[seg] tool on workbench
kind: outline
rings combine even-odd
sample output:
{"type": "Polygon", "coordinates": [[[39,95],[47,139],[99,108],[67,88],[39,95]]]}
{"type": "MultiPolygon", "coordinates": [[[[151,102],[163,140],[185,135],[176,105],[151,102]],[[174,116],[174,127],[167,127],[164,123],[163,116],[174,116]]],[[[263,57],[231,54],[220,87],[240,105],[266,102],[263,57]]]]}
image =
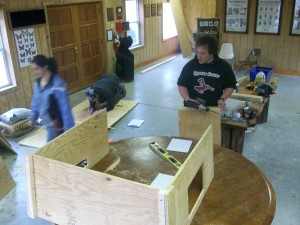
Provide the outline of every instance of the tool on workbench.
{"type": "Polygon", "coordinates": [[[153,142],[149,143],[149,145],[150,149],[156,153],[160,156],[164,158],[168,161],[174,166],[178,169],[183,165],[173,156],[168,153],[165,149],[155,142],[153,142]]]}
{"type": "Polygon", "coordinates": [[[212,111],[209,107],[205,106],[206,105],[206,101],[200,98],[195,98],[191,100],[184,100],[184,107],[188,107],[197,109],[202,110],[206,112],[211,112],[219,114],[219,112],[212,111]]]}
{"type": "Polygon", "coordinates": [[[259,83],[255,86],[254,90],[257,94],[258,95],[264,97],[270,97],[270,95],[276,94],[274,89],[272,85],[268,83],[259,83]]]}

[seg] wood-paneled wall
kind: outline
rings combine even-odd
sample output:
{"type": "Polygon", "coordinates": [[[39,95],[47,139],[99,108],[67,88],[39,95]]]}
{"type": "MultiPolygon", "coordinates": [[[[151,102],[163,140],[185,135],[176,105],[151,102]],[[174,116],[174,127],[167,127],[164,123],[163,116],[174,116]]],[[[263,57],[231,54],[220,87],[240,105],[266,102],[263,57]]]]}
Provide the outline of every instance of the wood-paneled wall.
{"type": "MultiPolygon", "coordinates": [[[[224,33],[224,16],[225,0],[181,0],[184,15],[190,34],[196,32],[197,28],[196,21],[197,17],[208,18],[217,16],[221,18],[220,43],[229,42],[233,43],[237,61],[244,59],[251,49],[256,48],[262,48],[262,54],[260,64],[263,66],[274,67],[276,72],[290,74],[300,74],[300,36],[289,36],[289,32],[293,1],[284,1],[283,8],[280,35],[260,35],[254,34],[256,0],[250,0],[249,30],[247,34],[224,33]]],[[[144,46],[131,50],[135,57],[135,67],[142,66],[176,51],[179,43],[178,38],[174,38],[166,41],[162,41],[162,16],[149,17],[144,19],[144,46]]],[[[8,38],[11,51],[11,55],[16,81],[16,87],[0,92],[0,114],[12,108],[21,107],[25,107],[30,108],[30,104],[34,77],[31,71],[31,67],[20,68],[18,61],[18,57],[14,39],[13,30],[8,29],[8,38]]],[[[51,4],[55,5],[92,2],[97,0],[15,0],[0,0],[0,6],[5,12],[27,10],[41,8],[45,7],[45,4],[51,4]]],[[[52,55],[49,42],[46,25],[34,26],[36,45],[39,54],[52,55]]],[[[114,71],[116,58],[113,49],[113,42],[107,42],[107,67],[109,71],[114,71]]],[[[106,12],[107,8],[113,7],[115,12],[115,7],[121,6],[125,9],[124,0],[102,0],[104,5],[104,15],[105,21],[107,21],[106,12]]],[[[144,0],[144,4],[155,4],[167,1],[165,0],[144,0]]],[[[109,22],[105,22],[106,30],[114,29],[114,21],[109,22]]]]}
{"type": "Polygon", "coordinates": [[[255,16],[257,0],[249,0],[250,4],[249,10],[249,25],[248,34],[224,33],[224,18],[225,0],[217,0],[217,4],[216,15],[221,18],[221,30],[220,43],[229,42],[233,43],[236,61],[244,60],[251,50],[255,48],[259,48],[263,51],[259,62],[260,66],[273,67],[276,73],[279,73],[295,75],[300,75],[300,36],[289,36],[291,19],[293,8],[293,1],[283,1],[283,8],[281,18],[281,22],[280,35],[254,34],[255,24],[255,16]]]}
{"type": "MultiPolygon", "coordinates": [[[[32,88],[35,77],[32,73],[30,66],[21,68],[19,65],[13,30],[9,28],[8,17],[6,21],[8,39],[11,52],[12,63],[16,81],[16,86],[7,90],[0,92],[0,113],[5,112],[12,108],[16,108],[23,107],[30,108],[30,105],[32,93],[32,88]]],[[[174,38],[166,41],[162,41],[162,36],[161,31],[162,27],[162,16],[157,16],[153,17],[145,18],[145,39],[144,46],[132,51],[135,56],[135,66],[143,65],[163,57],[177,50],[178,44],[178,38],[174,38]]],[[[32,0],[0,0],[0,9],[4,9],[4,15],[7,17],[7,13],[11,11],[19,11],[35,9],[45,8],[45,5],[52,5],[73,4],[100,1],[98,0],[32,0]]],[[[48,28],[46,24],[34,26],[36,45],[38,54],[43,54],[48,56],[52,55],[50,44],[50,39],[48,33],[48,28]]],[[[103,18],[107,21],[106,9],[113,7],[115,21],[106,22],[105,22],[105,30],[115,29],[116,14],[115,10],[117,6],[122,6],[125,10],[125,5],[124,0],[102,0],[104,7],[103,18]]],[[[116,63],[115,53],[113,49],[113,42],[107,42],[107,65],[108,71],[115,71],[115,61],[116,63]]],[[[143,4],[154,4],[159,3],[162,1],[154,0],[145,0],[143,4]]],[[[123,9],[123,16],[125,20],[125,12],[123,9]]]]}
{"type": "Polygon", "coordinates": [[[197,32],[197,18],[211,18],[215,17],[216,4],[216,0],[181,0],[182,5],[187,24],[188,24],[190,33],[194,33],[197,32]]]}
{"type": "MultiPolygon", "coordinates": [[[[156,16],[144,18],[144,46],[140,48],[135,49],[131,50],[135,57],[135,63],[136,67],[139,67],[149,63],[158,58],[165,56],[170,53],[176,51],[177,47],[178,49],[179,42],[177,37],[164,41],[162,39],[162,16],[156,16]]],[[[144,0],[144,4],[153,4],[162,3],[162,0],[144,0]]]]}

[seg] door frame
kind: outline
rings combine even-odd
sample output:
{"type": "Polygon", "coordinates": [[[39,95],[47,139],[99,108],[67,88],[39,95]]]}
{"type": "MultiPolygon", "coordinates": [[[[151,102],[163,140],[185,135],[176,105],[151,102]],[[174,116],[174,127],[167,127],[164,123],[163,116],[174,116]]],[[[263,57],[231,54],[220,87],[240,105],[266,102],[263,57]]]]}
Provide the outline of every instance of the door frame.
{"type": "MultiPolygon", "coordinates": [[[[52,6],[74,5],[89,3],[99,3],[100,5],[100,10],[102,10],[102,14],[101,12],[99,16],[100,17],[100,21],[98,22],[102,23],[103,30],[101,31],[103,35],[103,37],[106,37],[106,24],[105,22],[107,18],[106,11],[105,1],[103,0],[84,0],[80,2],[79,2],[75,0],[67,0],[63,1],[48,1],[42,2],[42,5],[45,11],[46,22],[45,27],[46,25],[46,37],[47,41],[48,51],[51,56],[53,56],[52,48],[51,43],[50,31],[49,24],[48,20],[47,7],[52,6]]],[[[102,46],[103,44],[103,51],[105,52],[102,54],[108,56],[108,46],[106,41],[103,41],[102,46]]],[[[108,57],[105,57],[104,62],[104,67],[105,71],[108,71],[108,66],[109,62],[108,57]]]]}

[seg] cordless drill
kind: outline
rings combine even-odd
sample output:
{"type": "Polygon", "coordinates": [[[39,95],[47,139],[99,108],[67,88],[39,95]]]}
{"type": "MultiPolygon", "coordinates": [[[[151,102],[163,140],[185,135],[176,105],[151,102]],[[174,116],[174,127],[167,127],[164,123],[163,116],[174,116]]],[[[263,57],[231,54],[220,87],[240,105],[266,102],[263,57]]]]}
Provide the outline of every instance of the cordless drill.
{"type": "Polygon", "coordinates": [[[184,99],[184,107],[188,107],[202,110],[208,112],[209,110],[209,109],[206,105],[205,107],[206,101],[200,98],[196,98],[192,100],[196,100],[194,101],[190,100],[186,100],[186,102],[184,99]]]}

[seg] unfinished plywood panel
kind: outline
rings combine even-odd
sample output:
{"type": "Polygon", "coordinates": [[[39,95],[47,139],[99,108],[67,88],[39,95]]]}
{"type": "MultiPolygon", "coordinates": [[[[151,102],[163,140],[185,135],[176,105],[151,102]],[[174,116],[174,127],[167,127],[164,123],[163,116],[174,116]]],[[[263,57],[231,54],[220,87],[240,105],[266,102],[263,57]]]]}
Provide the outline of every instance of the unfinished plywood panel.
{"type": "MultiPolygon", "coordinates": [[[[76,130],[81,126],[91,128],[89,124],[96,124],[95,115],[59,137],[54,141],[49,143],[37,152],[27,155],[25,159],[28,203],[28,210],[30,217],[40,217],[58,224],[84,224],[95,225],[99,223],[109,225],[123,224],[176,225],[189,224],[203,197],[213,177],[213,151],[212,130],[210,126],[193,149],[177,173],[168,190],[161,190],[150,186],[107,174],[76,166],[73,154],[77,159],[84,158],[91,149],[74,143],[70,143],[69,139],[73,136],[80,140],[87,140],[92,144],[82,143],[87,146],[93,145],[99,140],[107,143],[107,134],[100,137],[92,136],[86,139],[86,134],[76,130]],[[203,167],[203,187],[199,187],[200,194],[190,214],[187,204],[188,190],[191,183],[200,167],[203,167]]],[[[98,146],[96,151],[103,157],[107,153],[105,148],[98,146]]],[[[103,131],[99,125],[93,132],[99,133],[103,131]]],[[[101,158],[97,157],[100,163],[101,158]]],[[[99,113],[99,117],[104,115],[99,113]]]]}
{"type": "Polygon", "coordinates": [[[192,32],[191,33],[197,32],[197,18],[211,18],[215,17],[216,7],[216,0],[196,0],[198,1],[192,0],[180,0],[186,21],[187,21],[187,25],[192,32]]]}
{"type": "Polygon", "coordinates": [[[15,182],[11,176],[5,165],[3,160],[0,155],[0,200],[16,186],[15,182]]]}
{"type": "Polygon", "coordinates": [[[36,148],[40,148],[44,146],[46,144],[47,136],[46,129],[44,128],[40,128],[34,131],[29,133],[25,138],[20,141],[19,142],[20,145],[36,148]]]}
{"type": "Polygon", "coordinates": [[[3,134],[0,132],[0,147],[4,147],[3,148],[12,152],[16,154],[17,154],[12,148],[11,146],[3,134]]]}
{"type": "MultiPolygon", "coordinates": [[[[124,100],[120,100],[115,106],[115,108],[107,113],[108,119],[108,127],[112,126],[125,115],[131,110],[139,103],[135,101],[124,100]]],[[[90,101],[86,100],[85,101],[79,104],[72,109],[73,114],[74,116],[74,120],[78,123],[80,123],[92,116],[88,113],[89,106],[89,102],[90,101]]]]}
{"type": "Polygon", "coordinates": [[[88,166],[92,166],[102,158],[108,151],[108,146],[106,138],[108,134],[107,125],[107,119],[106,110],[102,110],[90,118],[84,123],[79,124],[51,141],[46,145],[42,148],[37,151],[36,154],[59,161],[76,165],[80,162],[85,158],[87,158],[89,163],[88,166]],[[94,141],[89,141],[91,139],[94,141]]]}
{"type": "Polygon", "coordinates": [[[198,139],[203,135],[207,128],[210,124],[212,125],[213,133],[213,139],[214,144],[216,144],[220,145],[221,143],[221,124],[220,111],[217,107],[213,108],[214,112],[207,112],[200,110],[188,108],[182,108],[178,110],[178,116],[179,134],[182,138],[183,137],[194,139],[198,139]]]}
{"type": "MultiPolygon", "coordinates": [[[[110,127],[112,126],[131,110],[139,103],[135,101],[122,100],[115,106],[114,110],[107,112],[107,126],[110,127]]],[[[31,133],[18,143],[21,145],[37,148],[39,148],[43,147],[46,143],[47,135],[46,130],[45,128],[41,128],[31,133]]],[[[87,100],[83,102],[74,107],[72,110],[76,124],[76,125],[81,123],[87,119],[93,116],[94,114],[92,115],[88,113],[89,104],[88,100],[87,100]]]]}
{"type": "Polygon", "coordinates": [[[190,224],[213,178],[214,174],[213,149],[213,133],[212,126],[209,124],[195,147],[184,163],[182,167],[175,176],[174,181],[171,187],[167,192],[168,196],[168,217],[170,220],[168,224],[175,225],[190,224]],[[189,211],[189,206],[188,189],[193,180],[201,166],[203,166],[202,170],[203,172],[203,185],[202,190],[190,212],[189,211]]]}
{"type": "Polygon", "coordinates": [[[182,8],[181,1],[177,0],[173,1],[170,1],[173,14],[177,30],[180,44],[182,52],[183,57],[187,57],[191,55],[192,55],[192,50],[190,38],[192,35],[188,28],[186,24],[186,21],[183,12],[182,8]]]}
{"type": "Polygon", "coordinates": [[[113,225],[118,224],[158,224],[158,220],[154,216],[158,214],[157,195],[157,190],[141,184],[136,184],[132,182],[108,175],[62,163],[35,155],[34,154],[33,159],[35,183],[37,212],[37,216],[59,224],[68,224],[73,223],[94,225],[99,224],[113,225]]]}

